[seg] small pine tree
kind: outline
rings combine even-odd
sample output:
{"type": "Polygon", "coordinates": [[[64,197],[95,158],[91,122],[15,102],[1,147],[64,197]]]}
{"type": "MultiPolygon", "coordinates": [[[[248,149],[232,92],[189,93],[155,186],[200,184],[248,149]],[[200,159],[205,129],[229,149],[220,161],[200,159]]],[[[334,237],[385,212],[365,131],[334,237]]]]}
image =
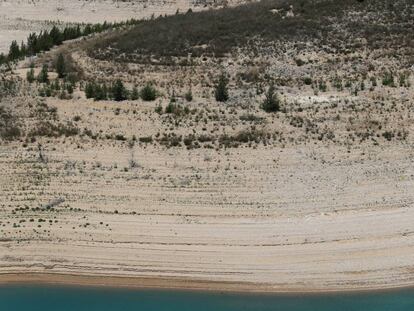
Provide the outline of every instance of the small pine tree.
{"type": "Polygon", "coordinates": [[[95,96],[95,86],[93,82],[88,82],[85,87],[85,94],[86,98],[91,99],[89,98],[94,98],[95,96]]]}
{"type": "Polygon", "coordinates": [[[12,41],[11,45],[10,45],[8,57],[10,61],[14,61],[20,58],[21,54],[20,53],[20,49],[18,44],[16,40],[12,41]]]}
{"type": "Polygon", "coordinates": [[[60,84],[58,79],[56,79],[51,87],[55,90],[58,91],[61,89],[60,84]]]}
{"type": "Polygon", "coordinates": [[[139,98],[139,92],[137,87],[135,85],[131,93],[131,100],[138,100],[139,98]]]}
{"type": "Polygon", "coordinates": [[[103,86],[102,86],[98,84],[95,85],[94,94],[94,99],[97,101],[102,100],[106,100],[107,98],[107,88],[105,83],[103,86]]]}
{"type": "Polygon", "coordinates": [[[37,80],[41,83],[49,83],[48,71],[48,67],[45,63],[42,67],[42,69],[39,74],[37,78],[37,80]]]}
{"type": "Polygon", "coordinates": [[[266,97],[263,103],[262,104],[262,109],[266,111],[267,112],[276,112],[280,110],[280,101],[278,97],[275,93],[275,89],[273,84],[271,84],[269,88],[267,94],[266,92],[266,97]]]}
{"type": "Polygon", "coordinates": [[[66,75],[66,66],[64,57],[62,53],[60,53],[57,58],[56,63],[56,71],[58,75],[59,78],[64,78],[66,75]]]}
{"type": "Polygon", "coordinates": [[[26,76],[26,78],[29,83],[33,83],[35,80],[34,64],[32,63],[31,62],[30,69],[27,73],[26,76]]]}
{"type": "Polygon", "coordinates": [[[156,91],[154,87],[150,84],[148,83],[141,91],[141,98],[145,101],[152,101],[156,99],[156,91]]]}
{"type": "Polygon", "coordinates": [[[113,99],[116,101],[122,101],[127,99],[127,92],[121,80],[119,78],[114,84],[112,88],[113,99]]]}
{"type": "Polygon", "coordinates": [[[7,57],[3,54],[5,53],[0,53],[0,66],[1,66],[6,63],[7,59],[7,57]]]}
{"type": "Polygon", "coordinates": [[[228,91],[227,87],[228,81],[224,73],[222,73],[217,84],[215,88],[215,97],[216,101],[222,102],[226,102],[229,98],[228,91]]]}
{"type": "Polygon", "coordinates": [[[55,26],[54,25],[49,34],[49,35],[53,44],[54,45],[58,45],[62,44],[62,34],[60,30],[55,26]]]}
{"type": "Polygon", "coordinates": [[[23,57],[27,55],[27,49],[26,45],[22,40],[20,47],[20,56],[23,57]]]}
{"type": "Polygon", "coordinates": [[[74,91],[73,86],[71,83],[67,83],[65,86],[66,90],[68,93],[69,94],[73,94],[74,91]]]}

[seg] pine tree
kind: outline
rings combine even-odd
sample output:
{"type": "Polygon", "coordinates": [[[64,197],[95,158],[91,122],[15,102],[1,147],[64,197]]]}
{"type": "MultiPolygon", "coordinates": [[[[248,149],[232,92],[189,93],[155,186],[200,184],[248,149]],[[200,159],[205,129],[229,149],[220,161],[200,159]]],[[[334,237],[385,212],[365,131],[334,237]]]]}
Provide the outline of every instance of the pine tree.
{"type": "Polygon", "coordinates": [[[20,47],[20,56],[24,57],[25,56],[27,55],[27,49],[26,45],[22,40],[20,47]]]}
{"type": "Polygon", "coordinates": [[[86,85],[85,90],[85,94],[86,98],[94,98],[95,96],[95,86],[93,82],[88,82],[86,85]]]}
{"type": "Polygon", "coordinates": [[[35,81],[34,64],[32,63],[31,62],[30,69],[27,73],[26,76],[27,80],[29,83],[33,83],[35,81]]]}
{"type": "Polygon", "coordinates": [[[30,56],[34,55],[38,52],[37,47],[38,45],[37,40],[38,42],[36,33],[31,33],[28,38],[27,41],[27,51],[30,56]]]}
{"type": "Polygon", "coordinates": [[[54,46],[55,45],[61,45],[62,43],[62,34],[60,30],[55,26],[54,25],[49,34],[49,35],[54,46]]]}
{"type": "Polygon", "coordinates": [[[56,72],[58,73],[58,77],[60,78],[64,78],[66,74],[66,66],[64,57],[62,53],[60,53],[56,61],[56,72]]]}
{"type": "Polygon", "coordinates": [[[122,101],[127,99],[127,92],[121,80],[119,79],[118,79],[113,86],[112,90],[113,98],[116,101],[122,101]]]}
{"type": "Polygon", "coordinates": [[[69,94],[73,94],[74,91],[73,86],[71,83],[67,83],[65,86],[66,90],[68,93],[69,94]]]}
{"type": "Polygon", "coordinates": [[[267,112],[276,112],[280,110],[280,101],[278,97],[275,93],[275,89],[273,84],[271,84],[269,88],[267,94],[266,92],[266,97],[263,103],[262,104],[262,109],[266,111],[267,112]]]}
{"type": "Polygon", "coordinates": [[[226,102],[229,98],[228,91],[227,87],[228,81],[224,73],[222,73],[216,86],[215,91],[215,95],[216,101],[222,102],[226,102]]]}
{"type": "Polygon", "coordinates": [[[52,86],[51,85],[52,89],[53,89],[57,91],[61,89],[60,84],[58,79],[55,79],[55,80],[52,86]]]}
{"type": "Polygon", "coordinates": [[[0,67],[4,64],[6,63],[7,59],[7,58],[2,52],[0,55],[0,67]]]}
{"type": "Polygon", "coordinates": [[[156,91],[154,87],[150,84],[148,83],[141,91],[141,98],[145,101],[152,101],[156,99],[156,91]]]}
{"type": "Polygon", "coordinates": [[[107,99],[107,88],[105,83],[102,87],[100,84],[96,84],[95,87],[94,94],[94,98],[96,101],[105,100],[107,99]]]}
{"type": "Polygon", "coordinates": [[[47,83],[49,82],[48,71],[48,67],[45,63],[42,67],[42,69],[39,74],[37,78],[37,80],[41,83],[47,83]]]}
{"type": "Polygon", "coordinates": [[[84,29],[83,32],[83,36],[87,36],[92,33],[92,29],[90,24],[87,24],[84,29]]]}
{"type": "Polygon", "coordinates": [[[139,92],[137,87],[135,85],[131,93],[131,100],[138,100],[139,98],[139,92]]]}
{"type": "Polygon", "coordinates": [[[12,41],[11,45],[10,45],[8,57],[10,61],[14,61],[20,58],[21,54],[20,55],[20,50],[19,45],[18,45],[16,40],[12,41]]]}

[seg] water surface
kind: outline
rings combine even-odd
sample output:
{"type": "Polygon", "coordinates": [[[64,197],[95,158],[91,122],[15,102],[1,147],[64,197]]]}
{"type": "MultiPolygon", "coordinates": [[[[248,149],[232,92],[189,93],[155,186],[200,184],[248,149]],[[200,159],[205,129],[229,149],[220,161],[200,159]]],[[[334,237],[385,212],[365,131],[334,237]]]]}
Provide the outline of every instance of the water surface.
{"type": "Polygon", "coordinates": [[[147,290],[114,289],[106,288],[39,286],[1,286],[0,291],[0,310],[9,311],[132,311],[140,310],[147,311],[241,311],[247,310],[262,311],[393,311],[414,311],[414,289],[386,292],[350,294],[308,295],[263,295],[191,292],[173,291],[147,290]]]}

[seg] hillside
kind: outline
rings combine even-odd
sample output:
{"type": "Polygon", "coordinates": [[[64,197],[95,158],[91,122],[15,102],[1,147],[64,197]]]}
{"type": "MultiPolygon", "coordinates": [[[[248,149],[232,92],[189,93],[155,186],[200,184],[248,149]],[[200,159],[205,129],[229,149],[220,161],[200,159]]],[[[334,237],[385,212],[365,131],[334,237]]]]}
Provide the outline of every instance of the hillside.
{"type": "Polygon", "coordinates": [[[61,25],[69,23],[92,23],[113,22],[125,20],[133,18],[138,19],[167,14],[174,14],[178,11],[185,12],[189,9],[196,11],[212,8],[222,7],[224,5],[237,5],[240,1],[206,1],[202,0],[198,1],[180,0],[167,1],[149,0],[130,0],[126,1],[108,0],[79,0],[75,1],[69,0],[44,0],[26,1],[4,0],[0,2],[0,53],[8,51],[8,47],[12,40],[17,40],[19,43],[26,38],[29,33],[49,29],[55,24],[61,25]]]}
{"type": "MultiPolygon", "coordinates": [[[[341,1],[294,1],[268,0],[237,7],[211,11],[176,15],[149,21],[120,35],[113,36],[109,39],[99,43],[96,47],[103,49],[108,45],[114,54],[126,55],[131,57],[150,54],[156,57],[187,57],[189,53],[194,57],[203,55],[221,57],[239,48],[255,49],[259,47],[265,48],[277,42],[296,42],[299,53],[304,44],[312,44],[332,54],[348,54],[356,52],[363,48],[384,49],[413,48],[413,8],[409,1],[368,0],[364,1],[349,0],[341,1]]],[[[100,50],[93,49],[94,55],[99,56],[100,50]]]]}
{"type": "MultiPolygon", "coordinates": [[[[19,56],[2,67],[0,89],[0,283],[23,279],[65,282],[65,275],[83,276],[81,283],[258,291],[323,291],[388,288],[414,285],[414,139],[413,6],[410,0],[278,1],[274,0],[203,12],[189,12],[106,28],[102,31],[79,31],[85,35],[39,53],[34,57],[19,56]]],[[[42,40],[47,41],[53,36],[48,33],[42,40]]]]}

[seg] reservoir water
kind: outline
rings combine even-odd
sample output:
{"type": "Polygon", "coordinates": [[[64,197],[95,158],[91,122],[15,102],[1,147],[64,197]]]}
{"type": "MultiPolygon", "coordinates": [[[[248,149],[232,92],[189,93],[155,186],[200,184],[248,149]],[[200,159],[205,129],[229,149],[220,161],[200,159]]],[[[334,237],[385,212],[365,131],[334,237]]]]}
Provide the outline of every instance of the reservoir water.
{"type": "Polygon", "coordinates": [[[414,289],[385,292],[367,293],[312,295],[265,295],[191,292],[158,290],[139,290],[79,287],[31,286],[0,286],[0,311],[7,311],[135,311],[139,310],[148,311],[268,311],[387,311],[414,311],[414,289]]]}

